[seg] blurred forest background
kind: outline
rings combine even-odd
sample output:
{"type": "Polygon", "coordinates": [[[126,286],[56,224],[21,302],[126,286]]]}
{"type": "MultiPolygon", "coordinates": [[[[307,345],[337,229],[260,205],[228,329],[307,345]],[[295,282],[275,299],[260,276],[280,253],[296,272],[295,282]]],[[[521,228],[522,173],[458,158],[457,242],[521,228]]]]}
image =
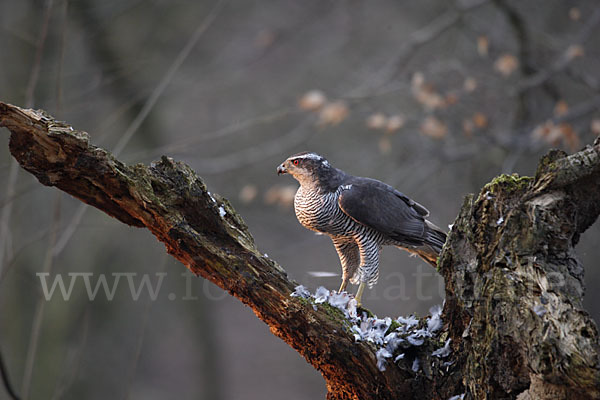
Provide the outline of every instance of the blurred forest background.
{"type": "MultiPolygon", "coordinates": [[[[276,166],[292,153],[309,149],[325,155],[332,164],[353,174],[373,177],[390,183],[431,210],[433,223],[445,227],[454,221],[466,193],[473,193],[499,173],[534,174],[538,158],[553,146],[572,153],[600,135],[600,5],[597,0],[479,0],[433,1],[279,0],[275,1],[5,0],[0,3],[0,100],[25,107],[42,108],[79,129],[88,131],[94,144],[116,152],[127,163],[150,163],[164,154],[190,164],[215,192],[228,198],[245,219],[260,249],[281,264],[295,280],[313,289],[320,285],[337,289],[340,278],[310,274],[321,271],[339,273],[339,262],[330,240],[301,228],[293,213],[292,202],[296,181],[276,175],[276,166]]],[[[321,376],[240,303],[202,279],[186,279],[184,267],[164,254],[166,249],[147,231],[128,227],[57,190],[40,185],[32,176],[16,167],[8,151],[8,131],[2,129],[0,141],[0,348],[16,391],[31,399],[323,399],[326,392],[321,376]],[[67,302],[58,294],[45,302],[39,272],[62,275],[68,284],[68,273],[93,273],[92,284],[104,273],[112,286],[115,273],[134,273],[137,286],[145,273],[153,284],[165,277],[155,300],[145,289],[136,301],[123,277],[111,301],[101,291],[92,302],[80,280],[67,302]]],[[[379,284],[365,295],[365,304],[380,316],[426,315],[430,307],[443,301],[443,284],[430,267],[394,248],[384,250],[379,284]]],[[[596,223],[583,236],[577,250],[584,265],[588,292],[584,303],[596,321],[600,321],[600,226],[596,223]]],[[[0,387],[0,400],[9,397],[0,387]]]]}

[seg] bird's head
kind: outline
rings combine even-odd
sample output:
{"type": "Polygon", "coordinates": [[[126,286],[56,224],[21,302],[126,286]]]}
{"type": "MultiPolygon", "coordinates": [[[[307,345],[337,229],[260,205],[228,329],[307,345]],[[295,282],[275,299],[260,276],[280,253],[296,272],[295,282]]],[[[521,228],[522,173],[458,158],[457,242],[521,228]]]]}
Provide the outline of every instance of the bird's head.
{"type": "Polygon", "coordinates": [[[301,152],[293,155],[287,158],[283,163],[278,166],[277,171],[279,175],[284,174],[290,174],[302,185],[310,185],[319,184],[322,179],[328,176],[332,169],[329,163],[324,157],[312,152],[301,152]]]}

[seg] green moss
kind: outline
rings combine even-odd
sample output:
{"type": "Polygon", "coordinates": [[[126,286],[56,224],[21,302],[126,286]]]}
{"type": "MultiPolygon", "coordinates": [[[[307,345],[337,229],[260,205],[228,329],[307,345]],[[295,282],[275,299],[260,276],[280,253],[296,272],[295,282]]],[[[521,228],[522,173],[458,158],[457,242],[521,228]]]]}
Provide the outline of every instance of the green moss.
{"type": "Polygon", "coordinates": [[[538,164],[536,172],[536,179],[539,179],[543,174],[547,172],[556,170],[556,161],[565,157],[567,157],[567,153],[561,150],[551,149],[548,153],[541,158],[538,164]]]}
{"type": "Polygon", "coordinates": [[[362,307],[364,306],[359,306],[357,310],[360,314],[360,312],[365,312],[367,315],[367,317],[375,318],[376,317],[369,309],[362,307]]]}
{"type": "Polygon", "coordinates": [[[493,179],[491,182],[484,186],[484,190],[488,190],[492,193],[495,193],[501,188],[507,191],[511,192],[524,189],[532,182],[532,177],[526,176],[520,176],[515,173],[511,175],[506,174],[502,174],[493,179]]]}
{"type": "MultiPolygon", "coordinates": [[[[327,317],[333,322],[337,324],[341,325],[346,332],[350,332],[351,328],[351,323],[346,317],[344,313],[339,309],[325,302],[318,305],[320,310],[324,312],[327,317]]],[[[312,307],[312,300],[311,305],[312,307]]]]}
{"type": "Polygon", "coordinates": [[[392,322],[390,326],[386,332],[385,335],[387,335],[392,332],[396,330],[397,328],[401,327],[401,324],[396,321],[397,320],[392,320],[392,322]]]}
{"type": "Polygon", "coordinates": [[[330,319],[337,322],[341,322],[346,321],[346,318],[343,312],[339,309],[325,302],[320,304],[320,308],[324,311],[330,319]]]}
{"type": "Polygon", "coordinates": [[[481,192],[480,197],[488,193],[494,194],[498,194],[500,192],[510,193],[518,191],[522,191],[528,188],[531,183],[533,182],[533,178],[528,176],[520,176],[515,173],[511,175],[505,174],[499,175],[490,182],[484,186],[481,192]]]}

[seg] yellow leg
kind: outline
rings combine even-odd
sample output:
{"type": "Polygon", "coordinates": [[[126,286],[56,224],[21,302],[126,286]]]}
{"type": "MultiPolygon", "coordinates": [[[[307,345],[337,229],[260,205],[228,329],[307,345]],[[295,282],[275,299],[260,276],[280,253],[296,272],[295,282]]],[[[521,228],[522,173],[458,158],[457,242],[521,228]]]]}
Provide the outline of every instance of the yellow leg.
{"type": "Polygon", "coordinates": [[[338,293],[340,293],[346,290],[347,284],[348,284],[348,280],[347,279],[343,279],[340,287],[338,291],[338,293]]]}
{"type": "Polygon", "coordinates": [[[358,290],[356,294],[355,298],[357,302],[357,307],[362,305],[361,300],[363,292],[364,292],[365,284],[364,282],[360,282],[358,290]]]}

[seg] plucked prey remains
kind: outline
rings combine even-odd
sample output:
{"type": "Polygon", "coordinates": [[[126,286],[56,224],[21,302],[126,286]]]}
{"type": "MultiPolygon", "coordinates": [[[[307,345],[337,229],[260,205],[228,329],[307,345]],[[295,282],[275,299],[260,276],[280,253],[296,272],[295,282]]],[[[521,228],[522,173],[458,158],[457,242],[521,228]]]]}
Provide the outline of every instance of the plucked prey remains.
{"type": "Polygon", "coordinates": [[[417,255],[435,267],[437,263],[437,259],[446,239],[446,233],[426,219],[429,214],[427,209],[387,184],[374,179],[353,176],[331,166],[325,158],[313,152],[303,152],[288,157],[277,169],[278,174],[290,174],[301,184],[295,195],[294,205],[297,218],[304,227],[330,236],[340,259],[342,267],[342,280],[340,292],[346,289],[348,282],[360,285],[355,299],[360,304],[365,285],[371,287],[377,282],[379,271],[379,255],[383,245],[393,245],[417,255]]]}

